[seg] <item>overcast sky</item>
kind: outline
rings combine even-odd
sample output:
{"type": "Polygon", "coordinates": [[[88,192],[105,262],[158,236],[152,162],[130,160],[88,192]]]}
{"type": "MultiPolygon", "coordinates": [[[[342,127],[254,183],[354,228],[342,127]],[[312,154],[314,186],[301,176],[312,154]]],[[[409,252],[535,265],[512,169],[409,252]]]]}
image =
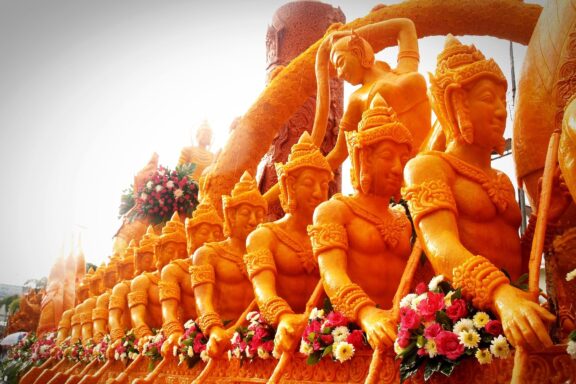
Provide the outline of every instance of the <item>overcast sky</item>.
{"type": "MultiPolygon", "coordinates": [[[[0,162],[3,166],[0,201],[0,283],[23,284],[27,279],[45,276],[63,247],[68,251],[73,234],[81,233],[86,260],[100,265],[110,253],[113,236],[119,225],[117,218],[120,195],[132,182],[134,173],[144,165],[154,151],[160,154],[160,164],[174,167],[181,147],[191,143],[191,134],[203,119],[208,119],[216,133],[214,151],[223,144],[230,121],[246,111],[263,89],[265,77],[265,33],[274,11],[287,1],[282,0],[238,1],[213,0],[201,2],[191,1],[97,0],[0,0],[0,162]]],[[[475,42],[480,49],[497,60],[506,74],[510,73],[508,41],[472,37],[462,39],[466,43],[475,42]]],[[[435,59],[442,47],[443,37],[421,39],[422,74],[434,71],[435,59]]],[[[367,13],[377,2],[360,0],[324,1],[342,8],[348,22],[367,13]]],[[[525,48],[515,44],[516,65],[519,73],[525,48]]],[[[394,51],[379,56],[388,61],[394,51]]]]}

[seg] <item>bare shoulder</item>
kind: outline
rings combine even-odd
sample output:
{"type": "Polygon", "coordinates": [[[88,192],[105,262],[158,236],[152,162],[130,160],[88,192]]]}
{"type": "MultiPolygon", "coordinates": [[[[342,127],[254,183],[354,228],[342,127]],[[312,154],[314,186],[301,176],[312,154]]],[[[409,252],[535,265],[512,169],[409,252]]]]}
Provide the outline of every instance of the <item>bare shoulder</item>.
{"type": "Polygon", "coordinates": [[[333,197],[331,199],[322,203],[315,209],[314,213],[313,222],[315,225],[318,224],[337,223],[338,224],[344,225],[348,222],[350,213],[347,205],[341,201],[333,197]]]}
{"type": "MultiPolygon", "coordinates": [[[[259,226],[253,231],[248,235],[246,242],[246,246],[248,253],[256,249],[266,248],[270,248],[273,244],[275,237],[271,229],[266,226],[259,226]]],[[[276,225],[272,223],[271,225],[276,225]]]]}
{"type": "Polygon", "coordinates": [[[130,289],[130,284],[131,283],[127,284],[123,282],[120,282],[113,287],[112,294],[113,295],[115,296],[126,295],[129,293],[130,289]]]}
{"type": "Polygon", "coordinates": [[[174,262],[170,262],[170,263],[163,267],[161,273],[161,280],[164,281],[171,281],[177,278],[178,275],[181,270],[174,262]]]}
{"type": "Polygon", "coordinates": [[[196,250],[192,256],[192,264],[196,266],[200,265],[211,264],[213,259],[214,259],[215,253],[213,249],[209,244],[205,244],[196,250]]]}
{"type": "Polygon", "coordinates": [[[131,291],[142,290],[147,290],[150,284],[150,280],[145,274],[141,274],[132,280],[131,285],[131,291]]]}
{"type": "Polygon", "coordinates": [[[407,185],[419,184],[424,181],[435,180],[442,180],[448,182],[454,177],[454,172],[448,163],[439,156],[426,153],[422,153],[409,160],[404,169],[404,178],[407,185]]]}

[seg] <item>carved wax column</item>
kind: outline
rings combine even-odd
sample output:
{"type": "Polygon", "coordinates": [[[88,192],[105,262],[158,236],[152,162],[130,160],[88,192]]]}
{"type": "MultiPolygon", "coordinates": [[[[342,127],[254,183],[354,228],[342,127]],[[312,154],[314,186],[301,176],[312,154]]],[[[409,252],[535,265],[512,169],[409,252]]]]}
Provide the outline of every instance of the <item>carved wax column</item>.
{"type": "Polygon", "coordinates": [[[302,315],[309,299],[320,278],[317,263],[312,253],[312,249],[306,227],[311,224],[314,210],[319,204],[328,199],[328,186],[333,176],[330,165],[314,144],[308,132],[304,132],[297,143],[292,148],[287,164],[275,164],[280,181],[280,201],[286,213],[282,218],[271,223],[260,224],[248,237],[244,259],[261,314],[268,323],[277,328],[275,347],[277,353],[294,350],[308,319],[302,315]]]}
{"type": "MultiPolygon", "coordinates": [[[[168,339],[163,348],[164,353],[172,353],[172,348],[184,331],[184,323],[188,320],[196,318],[196,309],[194,291],[192,287],[189,269],[192,264],[192,258],[174,260],[162,269],[161,275],[160,288],[164,334],[168,339]]],[[[222,228],[223,224],[221,219],[208,197],[194,209],[192,218],[186,218],[185,222],[187,249],[187,254],[191,255],[195,250],[204,244],[223,240],[222,228]]]]}
{"type": "Polygon", "coordinates": [[[190,268],[191,277],[197,309],[198,317],[197,322],[203,333],[209,337],[207,352],[210,357],[220,357],[226,350],[230,343],[231,334],[224,329],[224,320],[236,321],[253,300],[253,290],[249,280],[243,258],[246,251],[246,239],[249,233],[255,229],[258,224],[262,223],[266,214],[267,203],[259,192],[254,179],[249,173],[245,172],[230,194],[222,197],[224,214],[224,233],[227,238],[221,242],[208,243],[197,249],[193,256],[193,264],[190,268]]]}
{"type": "MultiPolygon", "coordinates": [[[[311,45],[324,36],[327,29],[332,23],[338,22],[345,23],[345,17],[340,8],[335,8],[330,5],[315,1],[294,1],[281,6],[274,14],[266,36],[267,54],[267,68],[269,80],[293,59],[303,52],[311,45]]],[[[305,101],[303,105],[293,113],[290,119],[280,128],[269,149],[259,165],[258,182],[261,193],[265,192],[278,182],[274,164],[278,162],[285,163],[292,148],[304,131],[311,132],[314,120],[316,97],[311,95],[305,101]]],[[[343,110],[343,82],[336,79],[330,82],[331,101],[330,114],[324,142],[321,148],[323,154],[327,154],[335,145],[338,132],[338,126],[343,110]]],[[[279,202],[275,202],[269,205],[268,214],[268,220],[275,220],[283,216],[284,212],[279,202]]],[[[339,192],[341,181],[339,168],[329,190],[330,195],[339,192]]]]}

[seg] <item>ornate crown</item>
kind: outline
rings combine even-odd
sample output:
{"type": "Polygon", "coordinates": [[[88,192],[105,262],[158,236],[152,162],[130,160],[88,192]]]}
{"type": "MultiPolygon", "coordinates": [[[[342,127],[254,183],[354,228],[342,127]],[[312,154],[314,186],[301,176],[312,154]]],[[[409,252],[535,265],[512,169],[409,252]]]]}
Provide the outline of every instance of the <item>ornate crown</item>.
{"type": "Polygon", "coordinates": [[[149,225],[146,232],[140,241],[139,247],[135,248],[136,254],[149,252],[154,253],[154,248],[158,241],[158,235],[154,231],[152,225],[149,225]]]}
{"type": "Polygon", "coordinates": [[[193,227],[203,223],[214,225],[223,226],[223,222],[221,218],[214,207],[212,203],[207,196],[196,208],[193,213],[192,218],[186,218],[185,223],[186,232],[187,231],[191,230],[193,227]]]}
{"type": "Polygon", "coordinates": [[[136,246],[136,240],[132,239],[125,250],[124,251],[122,259],[119,261],[119,265],[123,266],[133,264],[134,258],[134,252],[137,247],[136,246]]]}
{"type": "Polygon", "coordinates": [[[172,216],[170,221],[167,222],[162,229],[162,232],[159,238],[158,245],[162,245],[168,242],[186,243],[186,235],[184,225],[180,219],[179,215],[177,211],[175,211],[172,216]]]}
{"type": "Polygon", "coordinates": [[[226,195],[222,196],[224,210],[243,204],[248,204],[257,207],[263,207],[266,211],[267,207],[267,203],[260,193],[254,179],[247,170],[245,171],[240,180],[234,187],[230,195],[226,195]]]}

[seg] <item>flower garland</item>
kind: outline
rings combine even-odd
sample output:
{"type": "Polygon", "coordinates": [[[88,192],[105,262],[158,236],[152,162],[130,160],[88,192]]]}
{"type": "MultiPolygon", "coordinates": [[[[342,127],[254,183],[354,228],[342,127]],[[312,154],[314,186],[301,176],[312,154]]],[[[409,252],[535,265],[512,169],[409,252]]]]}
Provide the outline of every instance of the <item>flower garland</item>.
{"type": "Polygon", "coordinates": [[[188,368],[192,368],[197,362],[201,360],[205,362],[209,359],[206,350],[207,339],[198,326],[193,320],[189,320],[184,325],[185,332],[180,338],[177,346],[174,346],[173,355],[179,359],[179,365],[186,362],[188,368]]]}
{"type": "Polygon", "coordinates": [[[263,359],[268,359],[272,356],[272,352],[274,347],[274,340],[275,332],[274,328],[265,321],[258,311],[252,311],[247,314],[246,318],[249,322],[248,327],[238,327],[235,332],[231,340],[232,348],[228,352],[229,360],[233,357],[241,359],[241,361],[246,360],[252,361],[256,357],[263,359]]]}
{"type": "Polygon", "coordinates": [[[84,347],[81,340],[79,339],[72,343],[64,350],[64,357],[71,361],[75,363],[81,361],[84,353],[84,347]]]}
{"type": "Polygon", "coordinates": [[[463,359],[474,358],[482,365],[491,363],[494,358],[507,358],[511,353],[509,344],[503,332],[501,323],[488,313],[476,310],[471,303],[462,299],[460,289],[454,290],[452,286],[440,275],[433,277],[427,287],[424,283],[418,284],[414,292],[401,299],[400,306],[401,318],[394,347],[397,357],[401,359],[400,370],[401,381],[405,380],[416,373],[420,367],[424,366],[424,381],[429,380],[437,371],[449,377],[455,368],[463,359]]]}
{"type": "Polygon", "coordinates": [[[37,364],[39,365],[46,361],[51,355],[51,350],[55,347],[56,339],[56,332],[48,332],[44,334],[33,343],[30,348],[31,352],[30,358],[33,364],[37,364]]]}
{"type": "Polygon", "coordinates": [[[136,343],[136,338],[133,329],[130,329],[121,339],[114,351],[114,356],[115,360],[119,360],[128,365],[129,362],[135,359],[138,355],[140,353],[136,343]]]}
{"type": "Polygon", "coordinates": [[[569,335],[568,339],[567,350],[566,350],[568,354],[572,359],[576,359],[576,330],[573,330],[569,335]]]}
{"type": "Polygon", "coordinates": [[[324,356],[331,356],[333,360],[341,363],[352,358],[357,350],[369,348],[365,334],[357,324],[349,322],[343,314],[333,310],[330,303],[326,301],[324,309],[314,308],[309,315],[308,324],[303,334],[300,345],[299,352],[309,357],[306,361],[308,365],[312,365],[317,364],[324,356]]]}
{"type": "Polygon", "coordinates": [[[66,350],[70,347],[71,340],[71,336],[67,336],[59,345],[55,345],[53,349],[51,351],[51,355],[57,359],[58,360],[60,360],[64,358],[64,354],[66,350]]]}
{"type": "Polygon", "coordinates": [[[149,362],[148,368],[150,372],[154,367],[154,363],[162,359],[161,351],[162,345],[166,340],[164,335],[161,330],[153,330],[154,334],[149,336],[145,336],[142,340],[139,341],[139,345],[142,345],[142,354],[148,358],[149,362]]]}
{"type": "Polygon", "coordinates": [[[97,343],[93,346],[91,356],[91,360],[95,359],[102,363],[106,361],[107,359],[106,353],[107,349],[110,344],[111,339],[109,334],[106,334],[101,341],[97,343]]]}

